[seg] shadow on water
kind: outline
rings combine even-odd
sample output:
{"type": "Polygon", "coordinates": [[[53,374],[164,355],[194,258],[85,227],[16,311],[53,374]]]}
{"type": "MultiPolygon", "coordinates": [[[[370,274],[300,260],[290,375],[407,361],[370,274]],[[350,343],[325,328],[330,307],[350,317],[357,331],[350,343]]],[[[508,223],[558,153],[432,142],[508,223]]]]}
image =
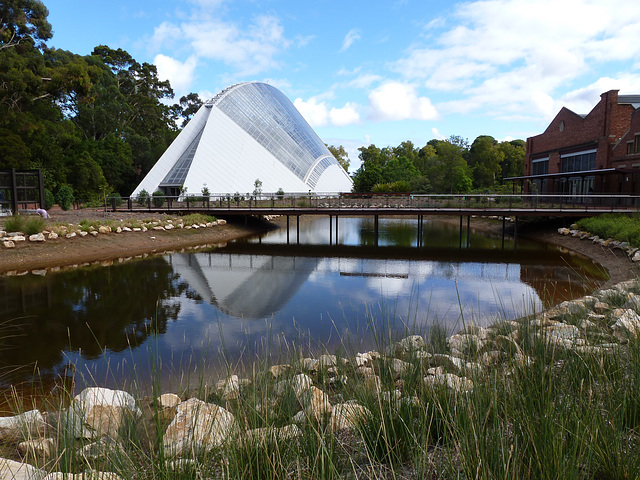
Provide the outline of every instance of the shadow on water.
{"type": "Polygon", "coordinates": [[[229,243],[226,247],[160,256],[104,267],[83,268],[41,276],[0,277],[1,380],[7,385],[38,379],[48,392],[80,372],[81,383],[120,386],[127,380],[147,385],[158,369],[162,378],[201,378],[211,366],[251,360],[273,348],[276,357],[294,345],[312,353],[317,347],[342,348],[345,340],[357,342],[353,348],[372,348],[371,330],[394,327],[425,332],[434,319],[453,330],[463,314],[466,320],[485,322],[513,318],[541,307],[589,292],[607,279],[601,268],[588,259],[543,243],[507,240],[503,249],[502,238],[472,234],[460,249],[458,228],[425,221],[424,244],[418,247],[415,221],[382,220],[377,246],[372,223],[365,219],[342,219],[332,241],[327,235],[328,219],[301,223],[299,231],[289,232],[299,242],[286,244],[286,232],[279,229],[257,238],[229,243]]]}

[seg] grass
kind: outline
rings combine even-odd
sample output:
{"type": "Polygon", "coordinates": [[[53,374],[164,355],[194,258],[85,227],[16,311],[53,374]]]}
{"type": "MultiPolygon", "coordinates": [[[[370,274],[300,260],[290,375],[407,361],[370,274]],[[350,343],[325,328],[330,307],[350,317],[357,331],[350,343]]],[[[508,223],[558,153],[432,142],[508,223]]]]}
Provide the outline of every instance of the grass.
{"type": "Polygon", "coordinates": [[[605,214],[600,216],[580,219],[577,223],[579,229],[586,231],[605,239],[612,238],[616,240],[629,242],[630,245],[640,248],[640,214],[622,215],[624,214],[605,214]]]}
{"type": "MultiPolygon", "coordinates": [[[[193,463],[169,464],[162,447],[164,433],[172,416],[153,401],[146,401],[142,420],[128,419],[118,433],[118,444],[107,443],[101,456],[91,457],[78,452],[91,441],[78,439],[62,427],[52,431],[58,443],[47,470],[73,472],[94,469],[114,472],[123,478],[308,479],[356,478],[547,479],[613,479],[640,478],[640,340],[632,337],[611,354],[557,347],[543,323],[533,314],[514,323],[499,322],[487,328],[484,341],[465,352],[460,368],[445,367],[446,372],[473,381],[473,389],[456,390],[444,384],[425,382],[437,364],[428,354],[448,355],[447,330],[436,322],[426,335],[401,328],[404,334],[417,333],[425,339],[423,348],[396,349],[393,324],[373,333],[377,352],[395,352],[405,364],[389,355],[374,355],[367,365],[377,375],[380,388],[359,370],[347,338],[338,350],[336,360],[311,372],[303,367],[302,352],[289,346],[278,355],[289,367],[276,379],[265,359],[243,367],[254,374],[239,388],[237,396],[225,397],[221,391],[211,392],[205,387],[193,390],[202,400],[222,406],[234,415],[240,428],[221,445],[195,455],[193,463]],[[332,405],[359,405],[364,409],[351,428],[336,430],[329,413],[313,421],[307,411],[293,436],[283,433],[305,409],[291,382],[295,375],[308,374],[314,385],[326,393],[332,405]],[[500,360],[479,365],[490,352],[499,352],[500,360]],[[332,381],[344,374],[348,381],[332,381]],[[261,429],[262,434],[248,432],[261,429]]],[[[580,325],[586,313],[580,308],[558,316],[565,325],[580,325]]],[[[611,312],[592,335],[607,344],[613,340],[609,330],[611,312]]],[[[627,296],[609,293],[611,311],[627,296]]],[[[162,392],[161,384],[153,383],[154,396],[162,392]]]]}
{"type": "Polygon", "coordinates": [[[38,234],[44,230],[46,226],[45,220],[39,216],[32,216],[14,215],[6,219],[3,224],[4,229],[9,232],[22,232],[26,235],[38,234]]]}

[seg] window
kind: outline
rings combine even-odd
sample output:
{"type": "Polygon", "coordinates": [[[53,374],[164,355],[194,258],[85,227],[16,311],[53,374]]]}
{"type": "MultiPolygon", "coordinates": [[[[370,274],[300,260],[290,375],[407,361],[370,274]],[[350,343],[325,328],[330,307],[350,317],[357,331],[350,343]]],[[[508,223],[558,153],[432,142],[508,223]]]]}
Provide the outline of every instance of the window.
{"type": "Polygon", "coordinates": [[[549,157],[542,159],[532,160],[531,165],[531,175],[543,175],[548,174],[549,157]]]}
{"type": "Polygon", "coordinates": [[[635,135],[635,140],[634,145],[635,143],[634,149],[634,153],[640,153],[640,134],[636,134],[638,135],[635,135]]]}
{"type": "Polygon", "coordinates": [[[634,152],[634,142],[632,141],[628,142],[627,143],[627,155],[633,154],[634,152]]]}
{"type": "Polygon", "coordinates": [[[570,154],[561,156],[561,173],[595,170],[596,166],[596,150],[591,151],[570,154]]]}

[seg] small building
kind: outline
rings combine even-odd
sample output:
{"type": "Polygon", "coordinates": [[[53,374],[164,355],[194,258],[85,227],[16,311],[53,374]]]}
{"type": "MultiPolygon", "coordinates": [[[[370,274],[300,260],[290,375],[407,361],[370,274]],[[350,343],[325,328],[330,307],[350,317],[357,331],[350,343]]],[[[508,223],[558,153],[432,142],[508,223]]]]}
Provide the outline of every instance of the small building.
{"type": "Polygon", "coordinates": [[[602,93],[600,100],[588,114],[577,114],[564,106],[543,133],[526,139],[525,176],[511,178],[523,191],[531,193],[572,195],[607,194],[640,194],[640,95],[619,95],[617,89],[602,93]]]}

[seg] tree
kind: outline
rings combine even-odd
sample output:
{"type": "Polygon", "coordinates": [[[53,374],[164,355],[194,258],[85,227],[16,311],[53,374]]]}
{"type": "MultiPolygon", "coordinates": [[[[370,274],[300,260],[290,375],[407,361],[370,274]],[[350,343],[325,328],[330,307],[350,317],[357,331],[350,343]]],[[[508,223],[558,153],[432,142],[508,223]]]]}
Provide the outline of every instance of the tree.
{"type": "Polygon", "coordinates": [[[452,137],[454,141],[446,140],[438,140],[435,147],[437,155],[435,157],[431,157],[427,163],[427,174],[434,192],[441,193],[464,193],[469,191],[472,187],[471,173],[468,165],[463,155],[464,150],[460,143],[456,141],[456,137],[452,137]]]}
{"type": "Polygon", "coordinates": [[[173,105],[173,109],[176,115],[183,118],[182,124],[183,129],[190,120],[197,112],[203,104],[203,102],[197,93],[192,93],[181,97],[178,104],[173,105]]]}
{"type": "Polygon", "coordinates": [[[469,150],[468,163],[472,170],[474,183],[474,187],[478,189],[489,188],[493,187],[498,181],[502,168],[502,163],[504,159],[504,153],[499,147],[497,142],[493,137],[484,135],[476,138],[469,150]]]}
{"type": "Polygon", "coordinates": [[[327,145],[327,147],[331,153],[336,159],[341,166],[342,166],[344,170],[348,172],[350,164],[350,160],[347,153],[342,145],[336,147],[332,145],[327,145]]]}
{"type": "Polygon", "coordinates": [[[262,187],[263,183],[260,179],[256,179],[254,182],[254,186],[253,195],[254,196],[256,197],[261,195],[262,193],[262,187]]]}
{"type": "Polygon", "coordinates": [[[526,149],[526,143],[522,140],[514,140],[509,142],[505,141],[500,143],[499,146],[504,156],[500,178],[500,184],[504,183],[503,179],[506,178],[520,176],[524,175],[524,164],[526,149]]]}
{"type": "Polygon", "coordinates": [[[30,41],[35,47],[41,47],[45,41],[52,37],[51,26],[47,19],[49,12],[42,2],[38,0],[3,0],[0,4],[0,51],[17,45],[25,41],[30,41]]]}

